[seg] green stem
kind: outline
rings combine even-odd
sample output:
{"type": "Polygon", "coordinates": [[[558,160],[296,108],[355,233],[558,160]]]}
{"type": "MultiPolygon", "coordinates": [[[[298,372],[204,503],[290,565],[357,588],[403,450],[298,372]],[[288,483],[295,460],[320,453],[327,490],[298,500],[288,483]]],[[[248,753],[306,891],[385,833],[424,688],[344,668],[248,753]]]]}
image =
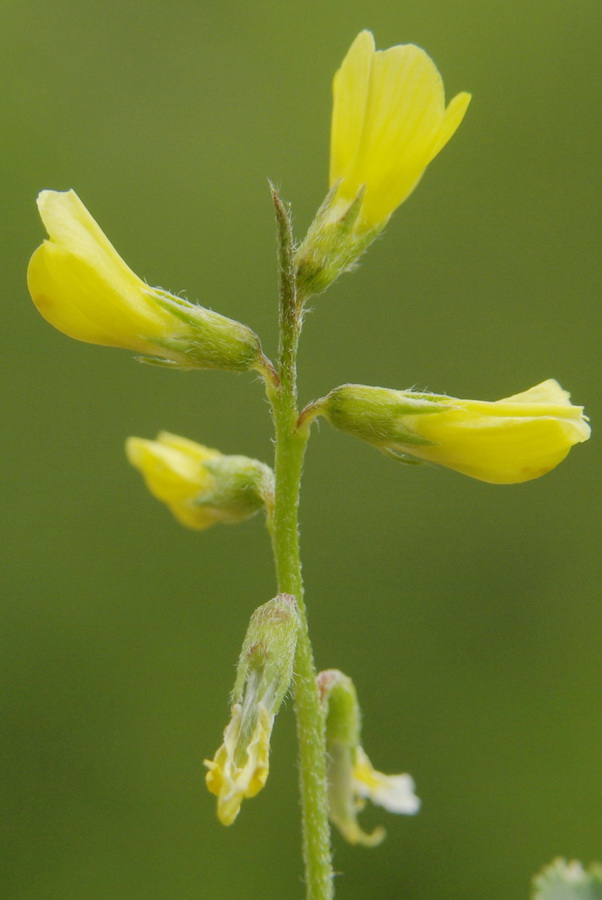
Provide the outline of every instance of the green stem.
{"type": "Polygon", "coordinates": [[[292,228],[289,213],[273,189],[279,240],[280,280],[280,320],[279,385],[268,386],[275,427],[276,444],[275,459],[275,501],[271,529],[279,592],[292,594],[296,599],[301,620],[295,663],[294,697],[298,736],[304,861],[307,900],[330,900],[334,895],[328,818],[324,719],[316,684],[316,672],[308,630],[307,616],[303,593],[299,546],[298,513],[301,472],[310,427],[298,429],[296,357],[301,324],[301,305],[296,294],[292,228]]]}

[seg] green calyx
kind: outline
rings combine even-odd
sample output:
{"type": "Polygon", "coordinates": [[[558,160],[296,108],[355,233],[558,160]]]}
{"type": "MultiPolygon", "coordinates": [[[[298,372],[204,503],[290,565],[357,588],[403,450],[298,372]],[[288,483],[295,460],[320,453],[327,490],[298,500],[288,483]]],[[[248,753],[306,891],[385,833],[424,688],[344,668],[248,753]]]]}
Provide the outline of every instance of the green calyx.
{"type": "Polygon", "coordinates": [[[217,512],[222,521],[229,523],[241,522],[255,514],[265,507],[269,517],[273,508],[274,496],[274,474],[269,466],[255,459],[234,455],[223,455],[203,462],[203,468],[213,476],[210,487],[195,498],[194,502],[196,506],[207,507],[217,512]]]}
{"type": "Polygon", "coordinates": [[[314,406],[315,414],[324,416],[335,427],[384,449],[393,444],[399,444],[405,447],[413,445],[426,445],[431,443],[410,428],[410,417],[441,411],[442,396],[411,392],[403,392],[385,388],[351,384],[346,384],[334,389],[314,406]]]}
{"type": "Polygon", "coordinates": [[[385,224],[365,232],[357,232],[355,228],[363,203],[364,189],[362,188],[347,209],[339,215],[334,208],[338,186],[338,182],[330,190],[310,227],[304,240],[295,253],[295,263],[297,271],[297,284],[300,295],[307,296],[322,292],[342,274],[352,269],[363,253],[383,229],[385,224]]]}
{"type": "Polygon", "coordinates": [[[249,742],[254,732],[262,707],[273,721],[291,684],[293,673],[293,666],[300,620],[296,602],[291,595],[281,594],[259,607],[251,617],[239,659],[236,682],[232,694],[232,702],[242,705],[241,724],[235,754],[238,764],[243,764],[249,742]]]}
{"type": "Polygon", "coordinates": [[[194,368],[217,369],[235,372],[244,372],[253,369],[261,369],[264,359],[259,338],[251,329],[239,322],[157,288],[148,288],[148,295],[151,300],[187,326],[187,333],[174,338],[154,339],[153,343],[179,357],[175,365],[181,368],[194,368]]]}
{"type": "Polygon", "coordinates": [[[262,702],[270,714],[276,714],[291,684],[293,673],[293,666],[300,621],[296,601],[290,594],[280,594],[271,600],[257,608],[251,617],[241,652],[232,698],[233,702],[242,702],[244,706],[252,698],[254,703],[262,702]]]}
{"type": "Polygon", "coordinates": [[[361,715],[355,687],[351,679],[339,670],[333,669],[320,672],[317,679],[319,693],[326,715],[326,739],[328,745],[340,744],[353,750],[359,745],[361,725],[361,715]]]}

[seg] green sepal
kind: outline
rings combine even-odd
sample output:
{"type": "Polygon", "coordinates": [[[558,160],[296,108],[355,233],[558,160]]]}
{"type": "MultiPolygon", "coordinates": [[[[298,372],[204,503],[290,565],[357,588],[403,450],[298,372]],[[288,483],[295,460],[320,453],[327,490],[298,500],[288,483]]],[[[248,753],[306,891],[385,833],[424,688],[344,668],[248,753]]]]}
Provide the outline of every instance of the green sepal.
{"type": "Polygon", "coordinates": [[[294,659],[300,622],[296,601],[291,595],[280,594],[255,610],[250,620],[238,663],[236,680],[231,698],[232,704],[242,704],[241,725],[234,757],[243,764],[249,742],[254,731],[261,706],[273,718],[277,713],[292,683],[294,659]]]}
{"type": "Polygon", "coordinates": [[[337,218],[333,218],[332,209],[339,185],[338,181],[330,190],[318,211],[303,241],[295,253],[295,262],[297,270],[297,285],[299,294],[305,297],[322,292],[342,274],[352,269],[357,263],[361,255],[382,231],[386,223],[359,235],[353,230],[361,211],[365,189],[361,188],[348,208],[337,218]]]}
{"type": "Polygon", "coordinates": [[[241,652],[237,672],[237,676],[232,695],[232,702],[241,702],[249,692],[246,686],[251,680],[257,696],[264,704],[270,713],[276,714],[292,682],[294,658],[300,621],[296,601],[290,594],[280,594],[271,600],[257,608],[251,617],[241,652]]]}
{"type": "Polygon", "coordinates": [[[208,459],[203,464],[204,468],[214,476],[211,489],[204,493],[198,494],[194,499],[194,505],[214,508],[221,511],[222,515],[227,511],[227,517],[222,521],[241,522],[265,507],[270,513],[274,502],[274,472],[269,466],[255,459],[234,455],[224,455],[213,459],[208,459]]]}
{"type": "Polygon", "coordinates": [[[261,344],[258,337],[251,329],[239,322],[158,288],[147,288],[148,295],[158,306],[186,324],[190,331],[190,337],[169,338],[161,339],[153,338],[152,343],[161,348],[168,349],[171,354],[181,357],[175,362],[183,368],[206,368],[242,372],[258,367],[262,358],[261,344]]]}
{"type": "Polygon", "coordinates": [[[335,744],[341,744],[348,748],[354,753],[360,739],[361,723],[361,714],[355,687],[352,680],[341,671],[334,669],[321,671],[318,676],[318,687],[322,704],[326,714],[326,740],[329,747],[335,744]]]}
{"type": "Polygon", "coordinates": [[[432,443],[411,428],[411,419],[416,416],[441,411],[441,396],[398,391],[385,388],[351,384],[346,384],[334,389],[324,398],[315,404],[316,414],[325,416],[334,427],[367,441],[384,450],[390,450],[404,457],[405,451],[396,447],[426,446],[432,443]]]}

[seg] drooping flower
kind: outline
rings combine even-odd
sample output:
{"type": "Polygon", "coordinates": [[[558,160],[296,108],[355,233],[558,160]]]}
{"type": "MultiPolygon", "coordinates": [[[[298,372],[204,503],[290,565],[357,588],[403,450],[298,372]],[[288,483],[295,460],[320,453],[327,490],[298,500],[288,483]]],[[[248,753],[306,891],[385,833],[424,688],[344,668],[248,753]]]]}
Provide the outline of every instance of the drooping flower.
{"type": "Polygon", "coordinates": [[[273,500],[273,472],[268,466],[256,460],[241,456],[229,456],[182,437],[161,431],[155,441],[130,436],[126,443],[126,453],[131,464],[141,472],[149,490],[155,497],[165,503],[179,522],[192,529],[203,530],[219,522],[230,524],[241,522],[254,515],[265,506],[270,511],[273,500]]]}
{"type": "Polygon", "coordinates": [[[317,677],[317,684],[326,715],[326,732],[329,817],[349,843],[375,847],[385,838],[385,829],[380,827],[369,833],[364,832],[357,821],[358,814],[364,807],[367,799],[393,813],[414,815],[420,808],[420,800],[415,796],[413,779],[407,774],[387,776],[374,769],[360,743],[361,716],[355,688],[351,679],[338,670],[322,671],[317,677]]]}
{"type": "Polygon", "coordinates": [[[239,372],[261,367],[263,360],[258,338],[250,329],[240,323],[157,288],[151,288],[127,266],[74,191],[60,192],[45,190],[38,197],[38,209],[50,237],[33,254],[28,267],[28,286],[33,300],[41,315],[56,328],[71,337],[85,342],[133,350],[147,357],[158,358],[179,367],[216,368],[239,372]]]}
{"type": "Polygon", "coordinates": [[[428,165],[446,144],[460,125],[471,97],[466,91],[456,95],[446,107],[442,78],[435,64],[425,51],[413,44],[397,45],[384,51],[376,51],[373,35],[365,29],[356,37],[334,79],[333,91],[334,97],[331,131],[330,187],[338,186],[328,218],[339,218],[351,205],[362,188],[365,192],[355,229],[365,231],[384,225],[392,213],[412,192],[428,165]]]}
{"type": "Polygon", "coordinates": [[[590,429],[582,407],[572,405],[568,393],[552,378],[526,391],[494,402],[459,399],[443,395],[399,391],[360,385],[342,385],[312,406],[312,414],[323,415],[336,427],[372,443],[393,457],[406,462],[433,462],[482,481],[498,484],[520,483],[540,477],[556,467],[567,455],[572,446],[589,438],[590,429]]]}
{"type": "Polygon", "coordinates": [[[233,823],[238,815],[243,800],[254,797],[265,785],[269,770],[270,739],[276,715],[289,688],[293,674],[293,665],[299,626],[299,616],[296,603],[292,595],[280,594],[256,610],[252,615],[244,641],[238,666],[230,721],[225,730],[223,742],[212,760],[205,760],[207,788],[217,797],[217,815],[221,823],[227,826],[233,823]]]}

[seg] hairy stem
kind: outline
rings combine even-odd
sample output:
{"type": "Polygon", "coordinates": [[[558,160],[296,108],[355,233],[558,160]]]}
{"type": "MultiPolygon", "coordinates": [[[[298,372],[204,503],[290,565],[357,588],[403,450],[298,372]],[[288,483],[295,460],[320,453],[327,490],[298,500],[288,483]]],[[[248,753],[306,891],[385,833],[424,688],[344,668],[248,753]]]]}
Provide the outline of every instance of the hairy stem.
{"type": "Polygon", "coordinates": [[[326,766],[324,720],[316,685],[316,671],[308,631],[307,616],[303,593],[299,546],[298,513],[301,474],[309,427],[298,429],[296,356],[301,324],[302,309],[296,291],[293,257],[293,239],[290,215],[274,189],[273,196],[278,230],[280,273],[280,323],[279,384],[268,386],[275,427],[276,444],[275,459],[275,502],[271,528],[279,591],[291,594],[296,598],[301,619],[295,662],[294,697],[298,733],[304,862],[307,900],[330,900],[334,897],[326,788],[326,766]]]}

